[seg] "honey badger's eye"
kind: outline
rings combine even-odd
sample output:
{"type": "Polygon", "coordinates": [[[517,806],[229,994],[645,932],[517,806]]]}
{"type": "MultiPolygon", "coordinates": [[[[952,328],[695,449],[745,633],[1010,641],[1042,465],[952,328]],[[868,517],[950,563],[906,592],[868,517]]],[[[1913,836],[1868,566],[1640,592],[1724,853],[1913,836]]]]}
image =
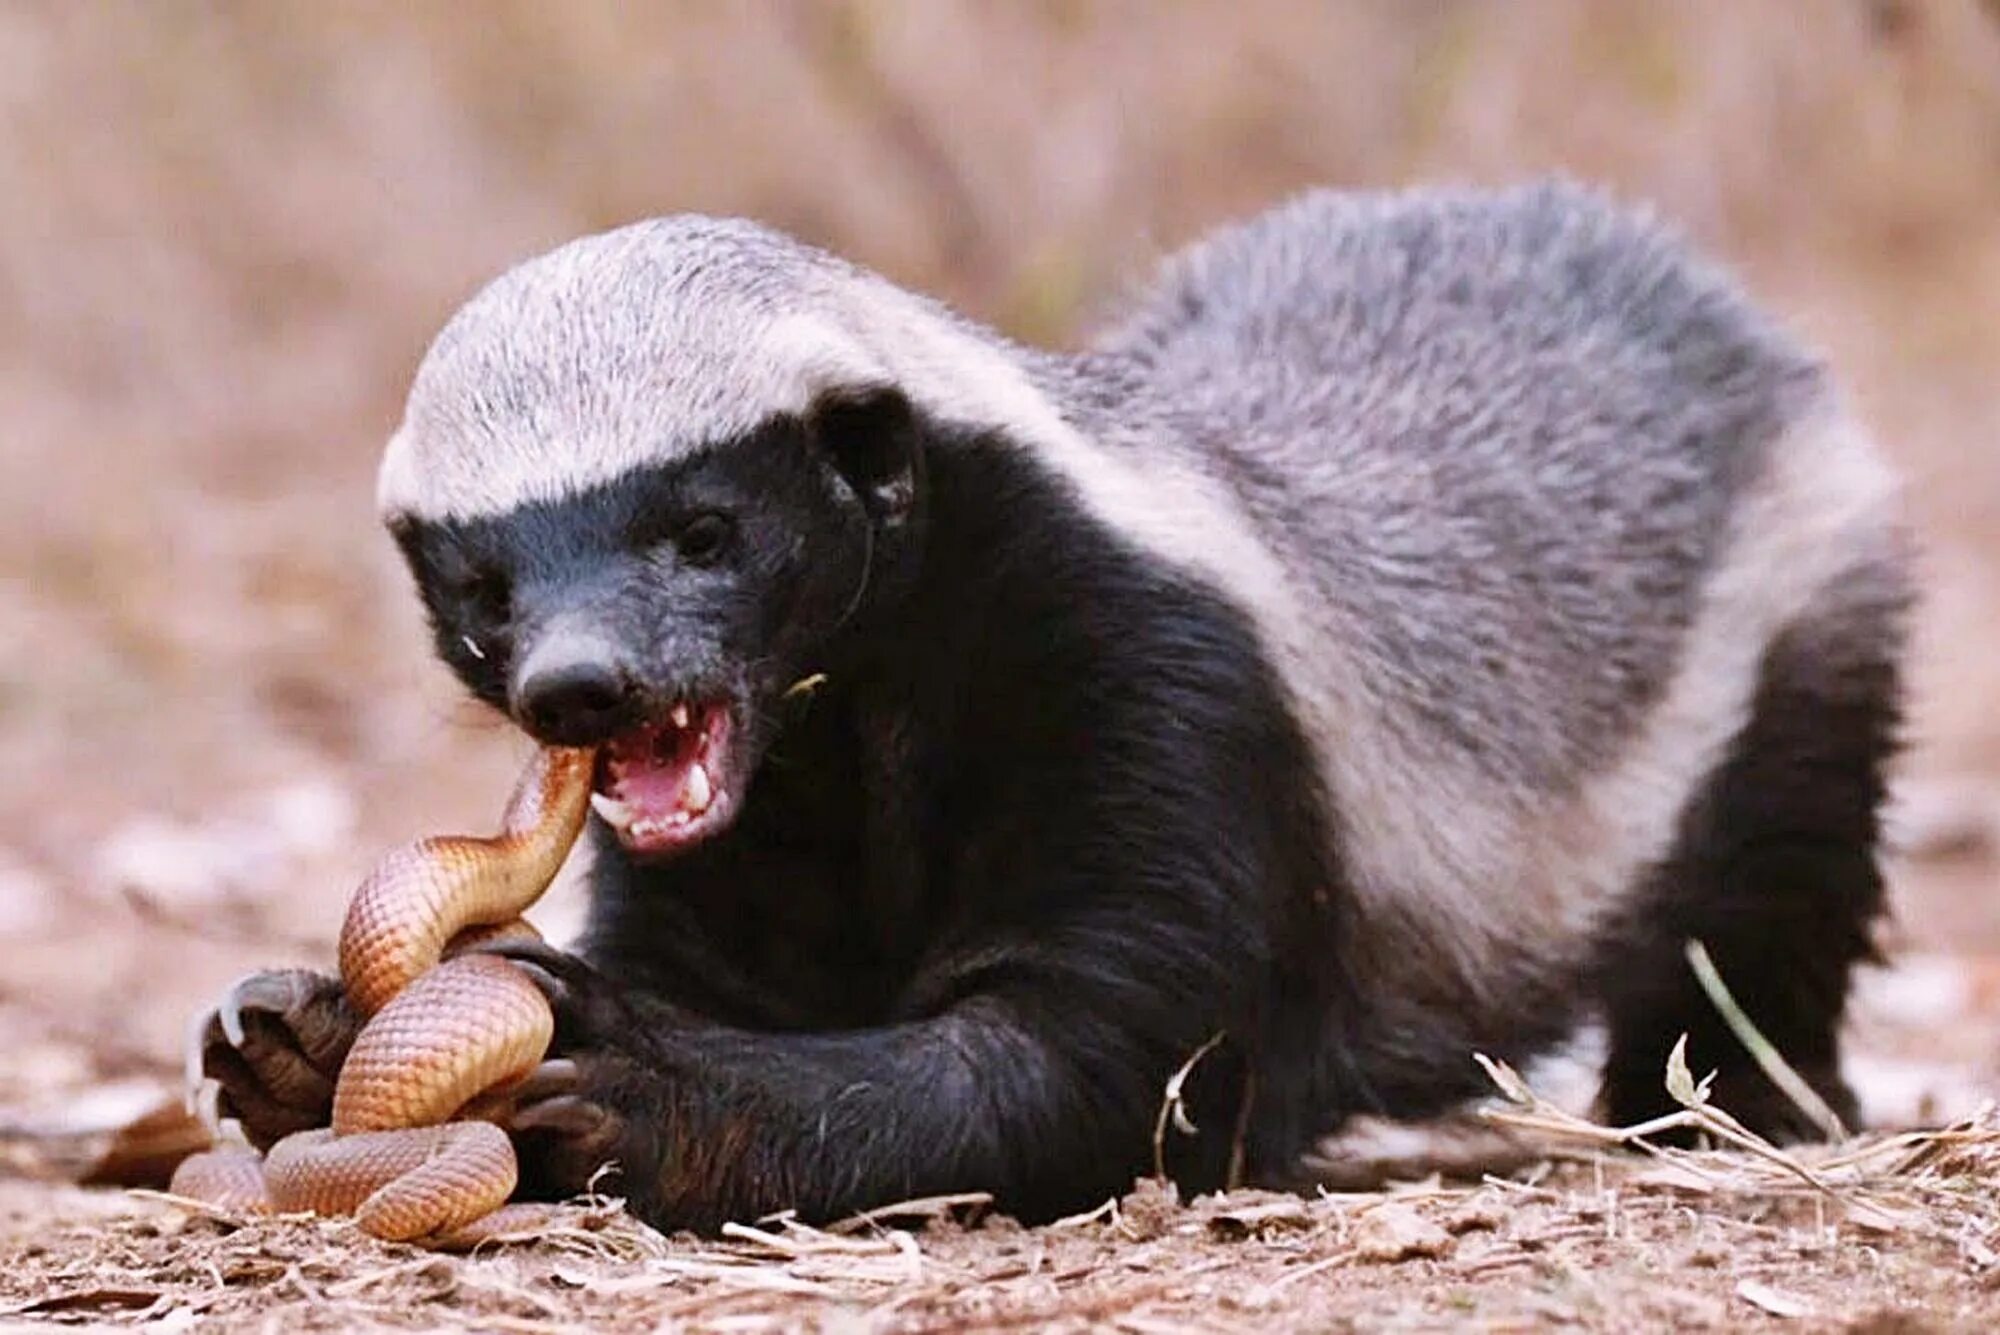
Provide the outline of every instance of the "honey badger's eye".
{"type": "Polygon", "coordinates": [[[512,608],[512,582],[505,572],[492,569],[479,569],[458,582],[456,593],[462,605],[476,622],[484,627],[502,625],[510,619],[512,608]]]}
{"type": "Polygon", "coordinates": [[[735,535],[735,525],[728,516],[718,512],[705,512],[694,517],[682,527],[676,538],[676,544],[683,559],[691,564],[699,566],[713,564],[725,555],[735,535]]]}

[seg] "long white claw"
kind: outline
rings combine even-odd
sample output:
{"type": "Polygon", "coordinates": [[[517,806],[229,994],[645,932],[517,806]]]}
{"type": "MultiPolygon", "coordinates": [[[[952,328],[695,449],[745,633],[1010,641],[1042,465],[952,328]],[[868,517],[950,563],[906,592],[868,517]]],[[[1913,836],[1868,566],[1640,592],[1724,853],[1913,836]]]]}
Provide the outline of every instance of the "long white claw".
{"type": "Polygon", "coordinates": [[[593,792],[588,799],[593,809],[602,819],[615,828],[622,830],[630,826],[633,818],[633,813],[627,804],[601,793],[593,792]]]}
{"type": "Polygon", "coordinates": [[[212,1138],[221,1139],[223,1119],[220,1114],[220,1086],[216,1081],[204,1079],[191,1093],[189,1101],[189,1111],[209,1132],[212,1138]]]}
{"type": "Polygon", "coordinates": [[[698,761],[690,766],[683,788],[683,804],[690,812],[699,813],[707,809],[712,799],[712,789],[709,776],[704,766],[698,761]]]}
{"type": "Polygon", "coordinates": [[[247,1009],[262,1010],[282,1015],[300,1003],[302,998],[297,977],[290,973],[262,971],[242,977],[226,991],[214,1013],[228,1043],[240,1049],[245,1039],[241,1013],[247,1009]]]}
{"type": "Polygon", "coordinates": [[[191,1114],[197,1114],[199,1100],[206,1080],[203,1058],[208,1027],[216,1018],[215,1010],[195,1014],[188,1029],[184,1046],[184,1082],[183,1091],[186,1110],[191,1114]]]}
{"type": "Polygon", "coordinates": [[[242,1025],[240,1002],[238,998],[239,988],[232,987],[217,1009],[216,1015],[226,1040],[234,1047],[241,1048],[245,1040],[245,1034],[242,1025]]]}

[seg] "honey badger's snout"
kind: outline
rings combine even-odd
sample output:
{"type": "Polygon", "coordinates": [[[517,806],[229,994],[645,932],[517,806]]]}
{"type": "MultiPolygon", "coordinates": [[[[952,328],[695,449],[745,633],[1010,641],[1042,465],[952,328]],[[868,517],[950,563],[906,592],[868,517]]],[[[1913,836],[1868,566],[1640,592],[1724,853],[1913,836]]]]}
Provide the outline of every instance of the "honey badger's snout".
{"type": "Polygon", "coordinates": [[[590,626],[559,622],[536,636],[516,665],[509,687],[509,705],[522,726],[543,742],[571,746],[597,745],[640,722],[643,696],[640,680],[627,650],[613,637],[590,626]]]}

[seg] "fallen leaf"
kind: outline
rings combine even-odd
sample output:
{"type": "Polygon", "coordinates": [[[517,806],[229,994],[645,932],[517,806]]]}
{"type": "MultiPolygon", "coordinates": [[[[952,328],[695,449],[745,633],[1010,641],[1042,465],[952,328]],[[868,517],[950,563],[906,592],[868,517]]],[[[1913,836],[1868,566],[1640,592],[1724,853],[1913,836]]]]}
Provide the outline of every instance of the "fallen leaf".
{"type": "Polygon", "coordinates": [[[1216,1213],[1207,1221],[1210,1234],[1224,1240],[1241,1240],[1275,1231],[1305,1228],[1312,1224],[1312,1215],[1307,1203],[1297,1196],[1255,1201],[1216,1213]]]}
{"type": "Polygon", "coordinates": [[[176,1166],[190,1154],[209,1148],[214,1140],[206,1126],[187,1110],[181,1097],[167,1094],[120,1127],[76,1179],[83,1185],[165,1189],[176,1166]]]}
{"type": "Polygon", "coordinates": [[[1496,1202],[1482,1201],[1472,1201],[1451,1212],[1443,1221],[1442,1226],[1451,1235],[1460,1235],[1472,1232],[1497,1231],[1506,1221],[1506,1216],[1496,1202]]]}
{"type": "Polygon", "coordinates": [[[1353,1244],[1362,1260],[1387,1263],[1411,1259],[1440,1257],[1452,1248],[1453,1239],[1444,1229],[1408,1206],[1390,1202],[1370,1210],[1357,1221],[1353,1233],[1353,1244]]]}
{"type": "Polygon", "coordinates": [[[120,1310],[149,1308],[163,1297],[163,1291],[156,1289],[100,1287],[52,1295],[4,1310],[6,1315],[87,1311],[109,1309],[120,1310]]]}
{"type": "Polygon", "coordinates": [[[1800,1297],[1752,1280],[1741,1280],[1736,1287],[1736,1293],[1742,1299],[1770,1315],[1790,1319],[1809,1317],[1814,1313],[1811,1305],[1800,1297]]]}

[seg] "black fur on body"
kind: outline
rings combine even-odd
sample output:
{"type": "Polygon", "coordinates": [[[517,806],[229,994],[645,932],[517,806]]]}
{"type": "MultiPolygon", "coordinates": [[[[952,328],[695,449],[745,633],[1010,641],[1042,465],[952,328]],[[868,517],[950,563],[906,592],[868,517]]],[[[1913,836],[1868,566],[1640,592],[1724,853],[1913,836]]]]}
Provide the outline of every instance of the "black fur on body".
{"type": "MultiPolygon", "coordinates": [[[[1665,1050],[1684,1031],[1724,1105],[1761,1131],[1798,1133],[1796,1113],[1714,1020],[1681,958],[1685,939],[1702,938],[1768,1034],[1844,1113],[1836,1036],[1850,974],[1881,906],[1876,815],[1895,716],[1903,567],[1889,524],[1856,523],[1862,542],[1757,631],[1706,631],[1709,608],[1763,610],[1758,591],[1724,593],[1758,497],[1792,498],[1777,445],[1823,395],[1817,371],[1699,280],[1596,249],[1556,230],[1529,292],[1586,323],[1629,298],[1640,332],[1595,366],[1553,361],[1533,374],[1585,426],[1578,456],[1531,411],[1355,395],[1312,460],[1315,380],[1286,401],[1299,368],[1345,386],[1342,357],[1406,358],[1417,389],[1439,358],[1488,356],[1475,320],[1506,325],[1508,265],[1494,262],[1497,297],[1462,275],[1434,335],[1418,338],[1393,311],[1299,308],[1233,310],[1226,246],[1206,287],[1198,266],[1097,352],[1069,364],[1013,350],[1069,423],[1139,469],[1213,471],[1304,591],[1306,646],[1353,644],[1370,713],[1347,715],[1360,764],[1328,762],[1346,738],[1324,712],[1357,692],[1282,645],[1287,632],[1209,550],[1229,534],[1168,531],[1008,423],[946,411],[891,376],[844,384],[699,442],[497,503],[391,513],[447,659],[475,692],[551,741],[598,742],[686,698],[727,700],[738,725],[728,826],[668,860],[636,858],[598,824],[589,926],[575,953],[523,951],[555,998],[565,1076],[513,1119],[531,1185],[573,1193],[608,1159],[637,1212],[659,1225],[705,1228],[787,1207],[820,1219],[923,1194],[984,1189],[1028,1219],[1091,1207],[1147,1170],[1166,1080],[1218,1034],[1188,1084],[1196,1135],[1167,1137],[1168,1165],[1186,1189],[1288,1177],[1301,1152],[1357,1111],[1419,1118],[1481,1091],[1474,1051],[1522,1063],[1600,1012],[1611,1026],[1606,1105],[1621,1118],[1659,1111],[1665,1050]],[[1455,829],[1525,829],[1619,781],[1622,754],[1678,754],[1645,730],[1683,715],[1718,734],[1633,867],[1576,849],[1574,885],[1518,886],[1517,852],[1455,829]],[[537,709],[521,663],[579,626],[623,687],[583,713],[537,709]],[[1219,362],[1233,319],[1269,361],[1219,362]],[[1426,813],[1387,800],[1412,777],[1439,785],[1426,813]],[[1704,693],[1703,664],[1741,662],[1744,685],[1704,693]],[[1435,850],[1381,824],[1420,815],[1436,828],[1435,850]],[[1370,438],[1348,421],[1433,413],[1370,438]]],[[[1491,212],[1540,227],[1599,207],[1565,192],[1495,197],[1491,212]]],[[[213,1055],[227,1101],[260,1136],[258,1074],[234,1055],[213,1055]]],[[[484,387],[481,411],[534,417],[556,376],[484,387]]],[[[1412,291],[1428,281],[1425,228],[1396,233],[1394,214],[1363,238],[1399,237],[1412,291]]]]}
{"type": "MultiPolygon", "coordinates": [[[[594,1033],[565,1033],[561,1046],[614,1068],[622,1163],[660,1165],[620,1184],[650,1217],[707,1226],[789,1204],[815,1217],[976,1184],[1030,1217],[1058,1213],[1120,1189],[1145,1168],[1164,1078],[1214,1033],[1240,1036],[1197,1070],[1198,1142],[1173,1142],[1174,1160],[1200,1185],[1222,1180],[1253,1034],[1304,1031],[1329,1010],[1339,975],[1315,959],[1334,938],[1314,783],[1303,745],[1238,612],[1128,553],[1074,513],[1058,487],[1000,442],[952,440],[884,398],[869,407],[872,438],[901,437],[926,464],[925,514],[875,556],[871,594],[853,606],[853,555],[813,554],[851,578],[826,581],[813,608],[790,599],[768,627],[846,620],[834,635],[780,661],[753,699],[777,701],[753,731],[772,740],[735,828],[662,866],[634,863],[600,826],[591,915],[568,1018],[594,1033]],[[826,682],[789,699],[772,689],[811,674],[826,682]],[[721,1163],[689,1147],[734,1145],[742,1157],[721,1163]]],[[[659,513],[688,473],[710,474],[737,514],[770,510],[771,531],[812,531],[810,508],[788,480],[811,475],[819,447],[803,421],[521,516],[411,532],[415,555],[444,544],[557,599],[634,554],[620,542],[632,518],[659,513]]],[[[435,609],[439,647],[504,706],[505,655],[470,660],[464,638],[494,636],[475,611],[444,601],[435,609]]],[[[746,562],[759,550],[760,519],[742,518],[746,562]]],[[[699,693],[706,685],[674,678],[663,693],[699,693]]]]}

